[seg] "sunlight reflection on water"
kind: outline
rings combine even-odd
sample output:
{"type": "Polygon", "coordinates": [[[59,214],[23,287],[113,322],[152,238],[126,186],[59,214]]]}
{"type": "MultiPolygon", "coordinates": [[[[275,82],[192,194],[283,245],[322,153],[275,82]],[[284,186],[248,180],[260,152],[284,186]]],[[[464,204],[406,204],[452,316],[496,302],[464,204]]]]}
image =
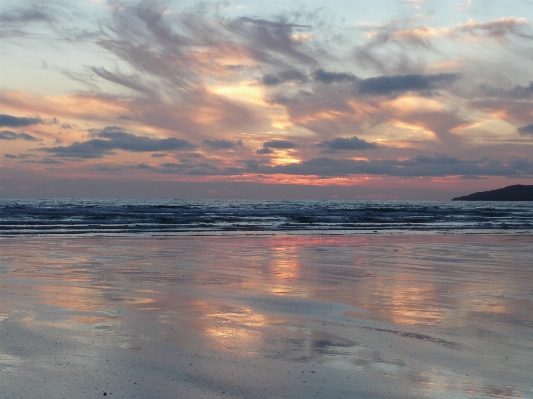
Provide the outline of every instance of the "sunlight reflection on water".
{"type": "MultiPolygon", "coordinates": [[[[11,264],[0,282],[5,298],[0,316],[0,328],[9,320],[20,322],[28,329],[51,328],[60,336],[72,336],[78,342],[97,348],[117,348],[147,353],[156,342],[174,345],[169,353],[162,351],[160,356],[168,356],[171,351],[213,350],[239,356],[305,365],[372,379],[384,379],[413,393],[440,398],[533,398],[527,369],[532,355],[532,305],[533,257],[530,237],[517,238],[486,236],[469,237],[466,244],[463,237],[363,237],[322,237],[223,238],[138,240],[136,245],[127,240],[73,240],[60,243],[41,239],[24,242],[33,248],[20,259],[15,256],[21,245],[14,241],[1,243],[11,264]],[[516,262],[511,253],[520,253],[520,262],[516,262]]],[[[28,352],[10,352],[0,346],[0,370],[14,372],[35,356],[28,352]]]]}

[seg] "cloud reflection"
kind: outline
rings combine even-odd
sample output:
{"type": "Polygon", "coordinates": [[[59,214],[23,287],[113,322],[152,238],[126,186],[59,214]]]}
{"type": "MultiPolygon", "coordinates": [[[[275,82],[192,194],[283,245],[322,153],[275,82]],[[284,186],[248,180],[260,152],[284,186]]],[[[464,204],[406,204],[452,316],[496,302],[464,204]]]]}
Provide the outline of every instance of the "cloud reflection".
{"type": "MultiPolygon", "coordinates": [[[[11,267],[3,274],[1,287],[6,296],[2,311],[10,317],[0,322],[0,328],[12,319],[36,331],[44,327],[57,334],[96,348],[145,349],[150,342],[162,348],[168,344],[178,351],[225,353],[237,359],[245,357],[259,363],[274,360],[283,364],[312,365],[318,369],[360,373],[367,378],[377,375],[409,389],[415,395],[481,395],[500,398],[525,396],[530,346],[528,326],[531,322],[529,288],[532,272],[527,263],[515,262],[516,248],[528,255],[528,237],[474,236],[378,236],[275,236],[271,237],[205,237],[162,239],[65,240],[58,244],[51,239],[25,241],[33,248],[21,258],[19,241],[2,242],[3,252],[11,267]],[[502,370],[512,373],[516,387],[500,376],[502,370]],[[499,362],[479,362],[480,356],[499,362]]],[[[0,355],[0,363],[15,363],[13,359],[0,355]]]]}

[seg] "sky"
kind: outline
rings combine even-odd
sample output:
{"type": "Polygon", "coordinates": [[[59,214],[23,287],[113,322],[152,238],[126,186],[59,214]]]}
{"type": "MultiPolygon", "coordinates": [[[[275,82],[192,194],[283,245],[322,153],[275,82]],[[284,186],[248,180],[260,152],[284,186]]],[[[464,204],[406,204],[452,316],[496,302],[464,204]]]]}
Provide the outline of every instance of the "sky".
{"type": "Polygon", "coordinates": [[[0,197],[86,197],[296,199],[397,199],[446,200],[459,195],[517,184],[533,184],[533,1],[419,0],[350,1],[179,1],[52,0],[48,1],[2,0],[0,14],[0,197]]]}

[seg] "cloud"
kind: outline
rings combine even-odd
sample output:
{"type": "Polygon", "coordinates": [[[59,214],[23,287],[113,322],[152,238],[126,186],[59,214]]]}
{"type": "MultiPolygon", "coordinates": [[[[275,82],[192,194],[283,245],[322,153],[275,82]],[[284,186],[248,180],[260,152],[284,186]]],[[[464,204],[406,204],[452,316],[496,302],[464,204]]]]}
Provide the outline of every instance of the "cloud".
{"type": "Polygon", "coordinates": [[[39,139],[25,133],[16,133],[11,131],[5,130],[4,131],[0,131],[0,140],[16,140],[21,139],[19,140],[34,141],[40,141],[39,139]]]}
{"type": "Polygon", "coordinates": [[[480,88],[481,94],[486,97],[504,98],[512,100],[520,100],[533,98],[533,81],[527,86],[516,85],[512,89],[500,88],[495,87],[492,85],[481,84],[480,88]]]}
{"type": "Polygon", "coordinates": [[[509,91],[510,96],[513,98],[522,99],[533,98],[533,82],[530,82],[528,86],[522,86],[518,85],[509,91]]]}
{"type": "Polygon", "coordinates": [[[525,18],[517,18],[512,16],[483,22],[478,22],[471,19],[464,23],[449,27],[422,26],[409,26],[416,22],[418,18],[400,19],[396,19],[376,29],[371,30],[367,34],[369,40],[362,48],[369,50],[389,43],[413,45],[431,48],[431,40],[437,39],[445,37],[452,38],[459,37],[466,34],[476,36],[487,36],[493,38],[501,39],[507,36],[513,36],[525,38],[533,37],[527,33],[532,24],[525,18]]]}
{"type": "Polygon", "coordinates": [[[174,162],[165,163],[155,166],[150,165],[143,163],[137,165],[136,168],[153,172],[167,174],[190,175],[204,176],[209,175],[222,175],[223,173],[215,166],[210,164],[204,163],[193,164],[193,163],[186,161],[174,162]]]}
{"type": "Polygon", "coordinates": [[[57,23],[68,12],[75,8],[74,2],[49,1],[48,2],[27,0],[23,1],[2,2],[2,9],[0,12],[0,38],[21,37],[44,37],[46,34],[40,29],[43,25],[57,29],[58,27],[57,23]],[[30,31],[23,30],[27,28],[31,30],[31,25],[40,24],[39,30],[30,31]]]}
{"type": "Polygon", "coordinates": [[[277,75],[265,74],[262,78],[262,83],[268,86],[273,86],[281,84],[287,82],[306,82],[310,79],[306,75],[296,70],[287,70],[278,73],[277,75]]]}
{"type": "Polygon", "coordinates": [[[4,114],[0,114],[0,126],[7,127],[23,127],[38,124],[45,123],[42,119],[35,117],[17,117],[9,115],[4,114]]]}
{"type": "Polygon", "coordinates": [[[328,84],[342,82],[354,82],[358,80],[357,77],[349,73],[329,72],[322,69],[317,69],[313,74],[314,81],[318,81],[322,83],[328,84]]]}
{"type": "Polygon", "coordinates": [[[100,164],[90,169],[105,172],[110,172],[114,173],[116,172],[120,172],[124,169],[120,167],[111,167],[106,165],[102,165],[100,164]]]}
{"type": "Polygon", "coordinates": [[[233,149],[239,146],[243,146],[243,144],[241,140],[235,142],[227,140],[205,140],[204,139],[203,144],[212,150],[224,150],[233,149]]]}
{"type": "Polygon", "coordinates": [[[154,95],[154,91],[152,87],[144,83],[142,77],[136,74],[134,75],[127,75],[120,72],[121,71],[111,72],[104,68],[90,67],[91,70],[100,77],[104,79],[114,83],[120,85],[147,95],[154,95]]]}
{"type": "Polygon", "coordinates": [[[528,159],[513,158],[505,162],[485,157],[477,159],[465,160],[450,156],[437,154],[433,156],[421,155],[405,159],[383,159],[367,160],[335,159],[327,157],[315,158],[300,162],[280,165],[270,165],[267,159],[258,160],[252,159],[238,160],[244,167],[230,167],[222,168],[206,163],[194,163],[187,161],[165,163],[158,165],[138,164],[136,168],[158,173],[186,175],[225,176],[249,174],[264,175],[280,175],[317,176],[326,178],[356,175],[377,175],[399,177],[435,177],[458,176],[465,178],[476,178],[484,176],[528,177],[533,176],[533,162],[528,159]]]}
{"type": "Polygon", "coordinates": [[[527,38],[532,38],[533,36],[527,34],[526,31],[531,25],[526,18],[517,18],[510,16],[512,17],[503,17],[498,20],[492,20],[484,22],[477,22],[470,18],[466,23],[458,25],[454,30],[458,32],[462,32],[472,34],[485,34],[491,37],[500,38],[507,35],[512,35],[527,38]]]}
{"type": "MultiPolygon", "coordinates": [[[[487,40],[507,45],[506,51],[510,50],[522,56],[527,56],[516,39],[533,39],[532,24],[527,18],[506,17],[487,21],[475,21],[470,19],[465,23],[452,26],[420,25],[421,15],[414,15],[407,18],[396,18],[388,22],[363,28],[367,41],[356,47],[354,54],[359,66],[379,71],[383,74],[403,73],[401,74],[418,73],[427,70],[429,60],[434,58],[436,54],[455,57],[465,60],[478,57],[480,48],[472,48],[472,44],[477,44],[486,51],[486,46],[493,46],[487,40]],[[469,48],[468,53],[462,50],[462,44],[467,44],[469,48]],[[452,48],[445,43],[453,43],[452,48]],[[459,52],[454,51],[454,46],[459,52]]],[[[500,49],[490,48],[493,54],[500,49]]],[[[489,62],[484,69],[486,71],[489,62]]]]}
{"type": "Polygon", "coordinates": [[[414,112],[397,116],[400,121],[417,126],[421,127],[435,134],[438,139],[446,141],[455,140],[459,140],[460,136],[454,134],[454,130],[468,125],[468,121],[463,119],[459,116],[452,112],[426,111],[424,112],[414,112]]]}
{"type": "Polygon", "coordinates": [[[62,157],[93,158],[99,158],[105,155],[114,154],[113,150],[121,150],[133,152],[167,151],[172,150],[186,150],[193,149],[194,145],[185,140],[173,138],[157,139],[142,136],[138,136],[123,131],[117,127],[107,127],[103,129],[95,131],[91,135],[95,138],[82,142],[76,142],[68,146],[41,148],[39,150],[54,154],[55,156],[62,157]]]}
{"type": "Polygon", "coordinates": [[[533,124],[531,124],[518,128],[518,132],[522,135],[533,135],[533,124]]]}
{"type": "Polygon", "coordinates": [[[4,158],[5,157],[9,159],[26,159],[36,157],[36,155],[32,154],[20,154],[16,155],[10,154],[4,154],[4,158]]]}
{"type": "MultiPolygon", "coordinates": [[[[270,163],[271,162],[267,159],[255,160],[257,159],[245,159],[241,160],[238,160],[238,162],[243,164],[247,166],[247,170],[251,171],[258,170],[260,166],[266,164],[270,163]]],[[[236,175],[240,173],[240,170],[237,168],[235,171],[236,175]]]]}
{"type": "Polygon", "coordinates": [[[19,162],[26,163],[36,164],[53,165],[62,165],[64,164],[62,161],[47,157],[44,158],[40,160],[24,160],[19,162]]]}
{"type": "Polygon", "coordinates": [[[266,147],[256,150],[256,154],[262,155],[266,155],[274,153],[274,151],[269,148],[265,148],[266,147]]]}
{"type": "Polygon", "coordinates": [[[42,7],[43,4],[40,2],[37,4],[33,4],[33,6],[28,6],[24,8],[21,7],[6,11],[0,13],[0,23],[5,24],[23,24],[31,22],[46,22],[53,21],[54,19],[53,15],[49,13],[46,7],[42,7]],[[38,5],[40,7],[35,7],[38,5]]]}
{"type": "Polygon", "coordinates": [[[495,115],[499,119],[506,120],[515,125],[530,124],[531,122],[531,101],[515,100],[506,98],[500,99],[492,99],[486,98],[477,100],[470,101],[470,103],[473,107],[495,115]]]}
{"type": "MultiPolygon", "coordinates": [[[[207,76],[228,77],[228,71],[246,73],[248,69],[240,67],[254,63],[274,65],[277,69],[290,65],[292,60],[314,66],[317,62],[309,55],[308,46],[294,38],[294,33],[303,30],[309,30],[309,26],[290,22],[285,18],[279,18],[274,21],[246,17],[226,19],[202,6],[169,14],[163,2],[142,1],[137,3],[121,3],[121,7],[115,7],[111,21],[102,29],[106,36],[97,41],[98,45],[114,54],[127,63],[140,75],[148,76],[161,80],[165,85],[146,79],[143,83],[134,75],[128,76],[93,67],[93,71],[105,79],[137,89],[150,84],[156,91],[167,88],[176,95],[175,88],[193,90],[199,87],[207,76]],[[244,65],[236,65],[227,61],[231,58],[239,61],[244,65]]],[[[304,78],[291,67],[280,73],[279,79],[295,80],[304,78]]]]}
{"type": "Polygon", "coordinates": [[[252,57],[257,60],[275,65],[279,63],[285,64],[284,59],[290,59],[306,64],[315,64],[318,62],[304,50],[309,50],[303,43],[295,38],[294,33],[301,30],[309,30],[311,26],[291,23],[288,22],[286,18],[279,18],[278,21],[271,21],[247,17],[242,17],[230,24],[232,30],[241,36],[247,38],[247,49],[252,57]]]}
{"type": "Polygon", "coordinates": [[[351,136],[353,137],[347,138],[337,137],[332,140],[328,141],[324,141],[318,144],[319,147],[326,148],[326,151],[358,150],[371,149],[377,149],[378,145],[374,143],[368,142],[355,136],[351,136]]]}
{"type": "Polygon", "coordinates": [[[396,124],[423,126],[441,138],[448,137],[458,138],[447,134],[453,129],[459,127],[467,122],[456,115],[457,111],[445,111],[439,100],[429,101],[423,98],[434,93],[434,90],[446,87],[459,77],[455,74],[436,74],[386,75],[365,79],[360,79],[348,73],[336,73],[328,80],[336,84],[316,84],[309,90],[300,90],[291,96],[284,93],[278,93],[268,99],[270,104],[283,106],[292,125],[302,126],[314,132],[325,139],[355,135],[369,131],[379,125],[396,124]],[[401,98],[395,106],[391,107],[391,97],[401,98]],[[346,76],[356,78],[355,82],[350,80],[346,76]]]}
{"type": "Polygon", "coordinates": [[[359,94],[380,95],[387,95],[395,93],[411,91],[418,92],[426,92],[448,86],[458,79],[458,74],[446,74],[445,73],[430,75],[412,74],[406,75],[384,76],[375,77],[357,81],[357,89],[359,94]]]}
{"type": "Polygon", "coordinates": [[[256,154],[262,155],[266,155],[274,153],[275,152],[271,149],[293,149],[297,147],[298,146],[294,143],[290,141],[284,140],[274,140],[263,143],[263,148],[256,150],[256,154]]]}
{"type": "Polygon", "coordinates": [[[294,143],[290,141],[284,140],[274,140],[263,143],[263,147],[265,148],[284,149],[292,149],[297,147],[298,146],[294,143]]]}
{"type": "Polygon", "coordinates": [[[382,175],[405,177],[425,176],[429,177],[446,176],[529,176],[533,175],[533,161],[526,159],[515,159],[505,163],[485,158],[474,160],[461,160],[455,157],[443,156],[417,156],[405,160],[389,159],[365,161],[361,160],[322,158],[316,158],[298,163],[272,166],[261,166],[253,173],[272,174],[305,175],[312,175],[328,177],[335,176],[343,176],[359,174],[382,175]]]}
{"type": "Polygon", "coordinates": [[[144,163],[141,163],[137,165],[136,168],[144,170],[154,170],[155,168],[151,166],[144,163]]]}

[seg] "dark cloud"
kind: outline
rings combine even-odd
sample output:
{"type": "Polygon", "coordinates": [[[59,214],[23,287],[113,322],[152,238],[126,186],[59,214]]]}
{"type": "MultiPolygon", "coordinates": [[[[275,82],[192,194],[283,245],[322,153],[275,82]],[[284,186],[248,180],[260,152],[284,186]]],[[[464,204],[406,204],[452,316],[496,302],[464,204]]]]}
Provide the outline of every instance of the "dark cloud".
{"type": "Polygon", "coordinates": [[[533,135],[533,124],[531,124],[518,128],[518,132],[522,135],[533,135]]]}
{"type": "Polygon", "coordinates": [[[276,65],[279,63],[285,64],[283,58],[287,58],[307,64],[316,64],[316,60],[309,55],[308,48],[301,42],[294,38],[295,33],[302,30],[309,30],[311,26],[289,23],[285,18],[281,18],[277,21],[271,21],[246,17],[242,17],[235,21],[229,25],[234,32],[247,39],[247,47],[249,54],[253,56],[256,60],[276,65]]]}
{"type": "Polygon", "coordinates": [[[36,157],[36,155],[30,154],[21,154],[17,155],[9,154],[4,154],[5,157],[9,159],[26,159],[36,157]]]}
{"type": "Polygon", "coordinates": [[[262,83],[268,86],[272,86],[280,84],[287,82],[306,82],[309,80],[306,75],[296,70],[288,70],[286,71],[282,71],[275,75],[268,74],[264,75],[262,79],[262,83]]]}
{"type": "Polygon", "coordinates": [[[484,84],[480,85],[480,89],[482,97],[493,97],[514,100],[533,99],[533,82],[530,82],[528,86],[517,85],[511,89],[503,88],[498,88],[491,85],[484,84]]]}
{"type": "Polygon", "coordinates": [[[263,148],[285,149],[292,149],[297,147],[298,146],[294,143],[290,141],[284,140],[274,140],[263,143],[263,148]]]}
{"type": "Polygon", "coordinates": [[[68,29],[64,29],[62,33],[63,39],[68,42],[74,43],[79,42],[84,42],[88,41],[93,42],[97,39],[101,37],[101,30],[94,30],[88,31],[90,30],[82,29],[77,27],[73,27],[68,29]]]}
{"type": "Polygon", "coordinates": [[[105,172],[110,172],[114,173],[115,172],[119,172],[123,170],[123,168],[119,167],[112,167],[105,165],[98,165],[91,169],[105,172]]]}
{"type": "Polygon", "coordinates": [[[160,158],[168,156],[168,154],[166,153],[155,153],[151,154],[151,157],[156,158],[160,158]]]}
{"type": "Polygon", "coordinates": [[[522,86],[518,85],[511,89],[509,93],[512,98],[523,99],[533,98],[533,82],[530,82],[528,86],[522,86]]]}
{"type": "Polygon", "coordinates": [[[52,0],[48,1],[28,0],[22,1],[2,2],[0,13],[0,38],[19,37],[27,37],[31,35],[34,37],[43,37],[46,35],[42,30],[38,31],[30,31],[32,25],[44,25],[59,30],[57,22],[62,20],[67,14],[77,7],[73,2],[64,2],[52,0]]]}
{"type": "Polygon", "coordinates": [[[329,72],[322,69],[314,71],[313,76],[314,80],[323,83],[328,84],[342,82],[354,82],[358,80],[355,75],[349,73],[329,72]]]}
{"type": "Polygon", "coordinates": [[[426,91],[430,91],[448,86],[458,79],[458,74],[442,74],[426,75],[416,74],[388,76],[380,76],[357,81],[357,90],[359,94],[380,95],[387,95],[400,92],[411,91],[421,92],[426,91]]]}
{"type": "Polygon", "coordinates": [[[188,162],[180,162],[182,163],[174,162],[167,162],[169,163],[164,163],[160,165],[161,167],[169,169],[189,169],[194,167],[194,165],[192,163],[188,162]]]}
{"type": "Polygon", "coordinates": [[[167,174],[194,175],[222,175],[221,171],[215,166],[210,164],[204,163],[200,163],[194,164],[187,161],[183,161],[181,162],[174,162],[164,163],[160,165],[154,166],[143,163],[137,165],[136,168],[153,172],[167,174]]]}
{"type": "Polygon", "coordinates": [[[99,158],[104,155],[113,154],[113,150],[121,150],[135,152],[144,152],[174,150],[186,150],[194,148],[194,145],[185,140],[173,138],[161,139],[156,139],[148,137],[134,135],[123,131],[119,128],[115,127],[106,127],[108,128],[92,132],[93,139],[88,140],[84,142],[76,142],[68,146],[44,148],[38,150],[49,152],[59,157],[99,158]]]}
{"type": "Polygon", "coordinates": [[[42,119],[35,117],[17,117],[9,115],[4,114],[0,114],[0,126],[7,127],[23,127],[38,124],[45,123],[42,119]]]}
{"type": "Polygon", "coordinates": [[[3,12],[0,12],[0,23],[5,24],[22,24],[32,22],[52,21],[54,19],[52,15],[47,12],[43,7],[29,7],[27,8],[19,8],[3,12]]]}
{"type": "Polygon", "coordinates": [[[155,168],[151,166],[144,163],[141,163],[137,165],[136,168],[144,170],[154,170],[155,168]]]}
{"type": "Polygon", "coordinates": [[[204,156],[203,155],[199,153],[194,152],[192,153],[186,153],[182,155],[187,158],[198,159],[204,158],[204,156]]]}
{"type": "Polygon", "coordinates": [[[24,133],[16,133],[11,131],[5,130],[4,131],[0,131],[0,140],[17,140],[36,141],[40,141],[40,140],[28,134],[24,133]]]}
{"type": "Polygon", "coordinates": [[[40,160],[24,160],[19,162],[36,164],[53,165],[62,165],[64,164],[62,161],[47,157],[44,158],[40,160]]]}
{"type": "Polygon", "coordinates": [[[333,139],[329,141],[324,141],[318,144],[318,146],[326,149],[326,151],[358,150],[373,149],[377,149],[378,145],[374,143],[368,142],[355,136],[348,138],[344,138],[338,137],[333,139]]]}
{"type": "Polygon", "coordinates": [[[265,155],[270,154],[274,152],[272,149],[293,149],[297,147],[298,146],[294,143],[290,141],[284,140],[273,140],[264,143],[262,148],[257,150],[256,153],[261,155],[265,155]]]}
{"type": "Polygon", "coordinates": [[[368,161],[362,160],[358,161],[347,159],[317,158],[299,163],[271,166],[260,166],[254,173],[271,174],[334,176],[343,176],[357,174],[384,175],[405,177],[424,176],[527,176],[533,175],[533,161],[522,159],[513,160],[506,163],[486,158],[475,160],[461,160],[455,157],[441,156],[418,156],[405,160],[389,159],[368,161]]]}
{"type": "Polygon", "coordinates": [[[256,154],[262,155],[266,155],[274,153],[274,151],[269,148],[267,148],[263,147],[263,148],[256,150],[256,154]]]}
{"type": "Polygon", "coordinates": [[[243,144],[241,140],[235,142],[227,140],[205,140],[204,139],[203,144],[212,150],[222,150],[235,149],[236,147],[243,146],[243,144]]]}
{"type": "Polygon", "coordinates": [[[400,177],[432,177],[459,176],[465,178],[478,178],[484,176],[524,177],[533,176],[533,162],[528,159],[512,159],[506,162],[487,158],[464,160],[444,155],[426,156],[422,155],[406,159],[355,160],[349,159],[335,159],[327,157],[316,158],[301,162],[282,165],[270,165],[268,160],[259,160],[251,159],[238,161],[244,167],[236,167],[218,168],[214,165],[206,163],[194,163],[185,161],[165,163],[155,166],[140,163],[136,168],[148,170],[156,173],[190,175],[239,175],[249,173],[264,175],[278,174],[329,177],[356,175],[384,175],[400,177]]]}
{"type": "MultiPolygon", "coordinates": [[[[269,164],[269,160],[263,159],[259,160],[253,159],[246,159],[242,160],[239,160],[239,162],[244,164],[250,172],[251,171],[258,170],[260,166],[267,164],[269,164]]],[[[240,173],[237,167],[236,174],[240,173]]]]}
{"type": "Polygon", "coordinates": [[[148,85],[144,83],[142,77],[138,75],[128,75],[124,74],[119,71],[111,72],[104,68],[90,67],[90,68],[95,74],[104,79],[113,83],[126,87],[130,89],[150,96],[155,94],[154,89],[148,85]]]}

